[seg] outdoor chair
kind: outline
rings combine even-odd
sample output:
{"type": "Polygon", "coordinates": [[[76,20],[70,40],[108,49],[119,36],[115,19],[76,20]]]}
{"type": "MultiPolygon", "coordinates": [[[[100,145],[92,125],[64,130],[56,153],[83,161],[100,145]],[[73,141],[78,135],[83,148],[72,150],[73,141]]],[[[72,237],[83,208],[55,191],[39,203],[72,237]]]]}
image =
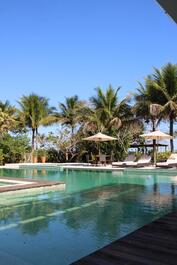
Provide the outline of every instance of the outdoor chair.
{"type": "Polygon", "coordinates": [[[106,155],[104,154],[100,154],[99,157],[99,163],[102,164],[106,165],[106,155]]]}
{"type": "Polygon", "coordinates": [[[109,155],[107,159],[106,160],[107,165],[108,164],[112,164],[114,160],[114,155],[112,151],[110,157],[109,155]]]}
{"type": "Polygon", "coordinates": [[[136,156],[133,154],[129,154],[125,159],[124,161],[112,162],[112,166],[121,167],[121,166],[125,166],[126,161],[127,162],[131,162],[130,163],[135,161],[136,160],[136,156]]]}
{"type": "Polygon", "coordinates": [[[169,158],[168,158],[166,162],[160,162],[156,164],[157,167],[166,168],[168,168],[177,167],[177,154],[171,154],[169,158]]]}
{"type": "Polygon", "coordinates": [[[139,159],[137,162],[127,162],[125,163],[125,167],[135,167],[137,168],[147,166],[151,164],[151,157],[149,155],[145,154],[143,154],[139,159]]]}
{"type": "Polygon", "coordinates": [[[98,160],[96,156],[91,153],[91,159],[90,159],[87,161],[93,165],[97,165],[98,164],[98,160]]]}

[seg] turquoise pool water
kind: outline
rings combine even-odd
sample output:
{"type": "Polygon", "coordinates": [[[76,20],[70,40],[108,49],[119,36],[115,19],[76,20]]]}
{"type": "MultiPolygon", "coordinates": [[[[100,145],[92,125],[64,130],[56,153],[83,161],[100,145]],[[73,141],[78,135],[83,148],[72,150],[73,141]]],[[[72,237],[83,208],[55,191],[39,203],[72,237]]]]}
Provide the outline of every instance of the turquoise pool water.
{"type": "Polygon", "coordinates": [[[154,171],[137,171],[137,170],[122,172],[99,172],[68,170],[64,171],[56,170],[42,170],[32,169],[14,170],[0,169],[0,176],[16,177],[34,179],[61,180],[66,183],[66,189],[63,191],[54,191],[36,195],[22,194],[10,196],[0,194],[0,253],[1,265],[8,264],[8,260],[13,259],[18,265],[22,264],[31,265],[66,265],[133,231],[159,217],[177,208],[176,183],[177,185],[177,171],[166,170],[154,171]]]}

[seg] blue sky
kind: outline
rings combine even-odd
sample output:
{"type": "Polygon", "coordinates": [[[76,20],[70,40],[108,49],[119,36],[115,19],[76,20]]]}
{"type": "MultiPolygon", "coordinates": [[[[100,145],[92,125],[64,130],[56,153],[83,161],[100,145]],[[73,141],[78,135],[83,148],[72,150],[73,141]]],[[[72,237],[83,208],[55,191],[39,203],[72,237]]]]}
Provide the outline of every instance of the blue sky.
{"type": "Polygon", "coordinates": [[[78,94],[81,99],[87,99],[95,93],[94,89],[98,86],[105,88],[111,83],[115,88],[121,85],[120,98],[124,97],[129,91],[134,92],[137,86],[137,81],[143,81],[144,77],[152,72],[153,66],[160,67],[169,62],[176,63],[177,45],[177,26],[162,10],[155,0],[137,0],[133,1],[109,0],[10,0],[0,1],[0,100],[9,99],[14,105],[20,96],[34,92],[40,95],[50,98],[50,103],[55,106],[67,96],[78,94]]]}
{"type": "Polygon", "coordinates": [[[153,66],[160,67],[168,62],[176,63],[177,41],[177,28],[175,23],[168,17],[154,0],[136,0],[132,1],[108,0],[14,0],[0,1],[0,84],[0,100],[9,99],[13,104],[23,94],[35,92],[51,99],[51,104],[56,105],[67,96],[78,94],[81,98],[86,99],[94,93],[94,88],[98,86],[105,88],[111,83],[115,87],[122,86],[120,97],[125,96],[130,91],[134,91],[137,86],[137,80],[142,81],[145,76],[151,72],[153,66]]]}

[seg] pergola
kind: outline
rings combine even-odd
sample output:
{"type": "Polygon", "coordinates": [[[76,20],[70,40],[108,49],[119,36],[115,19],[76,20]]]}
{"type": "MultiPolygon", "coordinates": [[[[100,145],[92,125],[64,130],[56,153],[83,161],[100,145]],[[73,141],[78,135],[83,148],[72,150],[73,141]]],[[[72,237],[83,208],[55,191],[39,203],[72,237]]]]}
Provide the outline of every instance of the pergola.
{"type": "MultiPolygon", "coordinates": [[[[146,148],[144,149],[149,148],[153,148],[153,144],[144,144],[136,143],[132,143],[130,146],[130,148],[146,148]]],[[[160,143],[156,144],[157,149],[159,147],[164,147],[165,148],[165,152],[168,146],[168,144],[158,144],[160,143]]]]}
{"type": "MultiPolygon", "coordinates": [[[[146,148],[150,147],[153,147],[153,144],[137,144],[135,143],[134,145],[134,143],[130,145],[131,148],[135,148],[148,147],[146,148]]],[[[156,144],[157,147],[166,147],[169,145],[165,144],[156,144]]]]}

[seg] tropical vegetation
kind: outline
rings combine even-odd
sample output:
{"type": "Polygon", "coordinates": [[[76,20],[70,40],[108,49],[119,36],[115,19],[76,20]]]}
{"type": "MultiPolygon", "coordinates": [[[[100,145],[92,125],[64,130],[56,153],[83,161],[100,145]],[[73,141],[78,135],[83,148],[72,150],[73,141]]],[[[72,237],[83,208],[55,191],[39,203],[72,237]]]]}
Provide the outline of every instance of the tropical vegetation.
{"type": "MultiPolygon", "coordinates": [[[[47,153],[48,161],[53,162],[78,161],[86,161],[89,154],[98,154],[98,146],[92,142],[83,141],[82,139],[95,133],[100,132],[116,137],[118,141],[114,141],[107,143],[102,143],[100,147],[102,152],[113,155],[115,159],[123,159],[127,153],[128,148],[132,142],[142,142],[139,136],[146,129],[156,130],[160,123],[167,125],[171,136],[175,135],[174,125],[176,121],[177,113],[177,65],[168,63],[160,69],[154,68],[151,74],[148,74],[144,81],[139,83],[134,93],[123,98],[120,97],[121,87],[114,88],[110,85],[105,91],[100,87],[96,88],[94,95],[87,100],[82,100],[76,95],[70,97],[66,97],[65,102],[60,102],[58,107],[50,106],[48,98],[33,93],[29,95],[23,95],[18,101],[17,106],[13,106],[7,101],[4,102],[0,101],[0,163],[25,161],[25,154],[35,154],[35,152],[42,153],[47,153]],[[56,133],[39,134],[39,128],[42,126],[50,126],[54,124],[59,127],[56,133]]],[[[170,151],[174,152],[174,139],[170,140],[170,151]]],[[[167,156],[164,153],[162,157],[167,156]]]]}

